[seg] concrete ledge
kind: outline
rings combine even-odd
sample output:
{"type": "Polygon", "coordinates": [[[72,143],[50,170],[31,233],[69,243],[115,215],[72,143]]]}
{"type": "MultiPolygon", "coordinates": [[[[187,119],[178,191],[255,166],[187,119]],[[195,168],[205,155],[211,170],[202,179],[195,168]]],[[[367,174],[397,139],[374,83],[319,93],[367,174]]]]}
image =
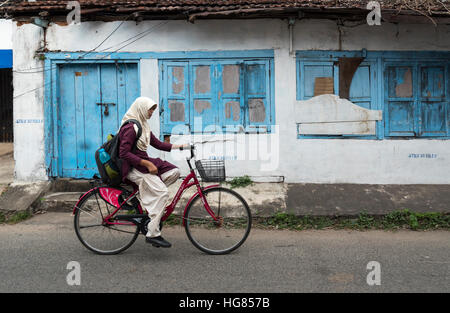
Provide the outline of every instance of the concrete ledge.
{"type": "MultiPolygon", "coordinates": [[[[245,198],[255,216],[270,216],[278,212],[286,212],[301,216],[356,216],[363,212],[373,215],[384,215],[397,210],[409,209],[414,212],[450,212],[450,185],[370,185],[348,184],[298,184],[276,183],[255,183],[250,186],[233,189],[245,198]]],[[[66,180],[53,184],[49,192],[34,204],[35,210],[56,211],[66,212],[71,211],[81,195],[92,187],[87,181],[75,180],[66,180]]],[[[189,198],[197,191],[194,187],[184,193],[174,213],[181,214],[189,198]]],[[[173,198],[179,187],[181,179],[169,188],[169,200],[173,198]]],[[[222,186],[229,188],[227,183],[222,186]]]]}
{"type": "Polygon", "coordinates": [[[54,193],[50,193],[44,196],[35,203],[34,210],[37,211],[62,212],[71,212],[78,201],[80,197],[83,193],[77,192],[58,192],[54,193]]]}
{"type": "Polygon", "coordinates": [[[90,182],[92,182],[90,180],[76,179],[60,178],[62,179],[57,179],[52,181],[51,190],[49,191],[56,192],[81,192],[83,193],[89,190],[93,187],[90,182]]]}
{"type": "Polygon", "coordinates": [[[450,212],[450,185],[371,185],[349,184],[288,184],[286,207],[287,206],[289,212],[298,215],[323,215],[350,216],[357,215],[362,212],[366,212],[372,215],[383,215],[396,210],[408,209],[414,212],[450,212]]]}
{"type": "Polygon", "coordinates": [[[13,184],[9,185],[5,192],[2,193],[0,197],[0,211],[7,217],[17,212],[24,211],[34,211],[34,206],[36,202],[42,196],[50,190],[51,183],[47,181],[43,182],[40,182],[28,184],[13,184]]]}

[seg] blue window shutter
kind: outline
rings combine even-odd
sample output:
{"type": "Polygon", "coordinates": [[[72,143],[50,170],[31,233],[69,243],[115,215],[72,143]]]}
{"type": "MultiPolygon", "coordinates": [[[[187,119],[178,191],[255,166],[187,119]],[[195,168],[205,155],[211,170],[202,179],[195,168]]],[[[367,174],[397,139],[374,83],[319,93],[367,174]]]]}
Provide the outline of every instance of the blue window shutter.
{"type": "Polygon", "coordinates": [[[374,82],[375,79],[374,74],[375,68],[375,64],[367,62],[363,62],[358,68],[355,73],[352,80],[350,88],[350,95],[349,100],[355,104],[370,110],[376,109],[376,102],[375,104],[376,92],[374,82]]]}
{"type": "Polygon", "coordinates": [[[216,132],[220,127],[219,122],[218,105],[216,87],[216,64],[212,61],[189,61],[189,74],[190,80],[189,84],[190,88],[190,119],[193,124],[191,131],[194,132],[216,132]]]}
{"type": "Polygon", "coordinates": [[[189,106],[189,73],[188,62],[163,62],[162,67],[162,90],[160,103],[164,110],[163,117],[162,132],[165,134],[171,134],[174,127],[176,127],[176,133],[183,132],[184,129],[190,125],[189,106]]]}
{"type": "Polygon", "coordinates": [[[229,132],[239,132],[244,130],[244,99],[243,95],[244,69],[244,65],[243,61],[237,60],[230,60],[226,61],[222,61],[218,62],[217,69],[218,77],[217,86],[218,98],[220,102],[219,105],[219,118],[224,131],[229,132]]]}
{"type": "Polygon", "coordinates": [[[446,114],[448,100],[446,96],[446,87],[447,81],[446,66],[441,64],[420,65],[420,92],[418,104],[420,108],[420,136],[447,136],[446,114]]]}
{"type": "Polygon", "coordinates": [[[414,64],[400,64],[387,64],[385,72],[385,131],[387,136],[415,136],[417,133],[416,109],[415,108],[416,104],[415,97],[416,89],[416,70],[414,64]]]}
{"type": "Polygon", "coordinates": [[[297,88],[298,100],[307,100],[314,97],[315,91],[315,83],[317,78],[326,77],[332,77],[334,82],[334,94],[338,94],[338,74],[333,62],[325,61],[300,61],[298,70],[299,70],[298,84],[297,88]]]}
{"type": "Polygon", "coordinates": [[[245,89],[244,101],[246,109],[245,112],[245,121],[246,131],[251,132],[263,132],[267,131],[267,126],[270,125],[271,106],[270,87],[270,64],[269,60],[261,60],[257,61],[245,61],[243,66],[244,68],[244,91],[245,89]]]}
{"type": "Polygon", "coordinates": [[[273,117],[271,77],[271,59],[252,59],[234,58],[232,59],[198,59],[174,61],[168,60],[161,61],[160,66],[161,75],[160,86],[160,103],[163,110],[162,127],[162,134],[171,134],[174,127],[183,130],[175,133],[202,132],[211,133],[221,130],[228,132],[269,132],[273,117]]]}

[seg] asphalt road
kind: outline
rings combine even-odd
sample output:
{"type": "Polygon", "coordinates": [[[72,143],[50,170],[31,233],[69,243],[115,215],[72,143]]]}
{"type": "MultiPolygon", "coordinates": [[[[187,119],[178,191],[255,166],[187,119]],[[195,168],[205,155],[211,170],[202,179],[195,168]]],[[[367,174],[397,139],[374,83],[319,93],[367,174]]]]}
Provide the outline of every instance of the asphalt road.
{"type": "Polygon", "coordinates": [[[162,235],[174,245],[169,249],[155,248],[144,242],[141,236],[130,249],[117,256],[101,256],[92,253],[82,246],[74,233],[72,215],[65,213],[43,213],[17,225],[0,225],[0,292],[215,292],[439,292],[450,292],[450,231],[415,232],[411,231],[388,232],[382,231],[335,231],[331,230],[295,232],[291,231],[266,231],[253,229],[246,243],[232,254],[223,256],[210,256],[199,251],[189,242],[183,229],[179,227],[166,227],[162,235]],[[71,260],[80,263],[80,285],[68,286],[66,279],[71,270],[66,267],[71,260]],[[369,286],[366,280],[372,269],[366,269],[369,261],[377,261],[380,265],[380,285],[369,286]]]}

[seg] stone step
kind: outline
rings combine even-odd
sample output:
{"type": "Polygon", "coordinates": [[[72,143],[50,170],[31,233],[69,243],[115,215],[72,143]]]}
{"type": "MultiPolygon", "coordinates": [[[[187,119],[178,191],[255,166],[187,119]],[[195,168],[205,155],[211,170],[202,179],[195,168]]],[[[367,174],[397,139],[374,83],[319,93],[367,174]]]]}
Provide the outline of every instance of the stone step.
{"type": "MultiPolygon", "coordinates": [[[[255,183],[249,186],[234,189],[247,201],[254,216],[270,216],[278,212],[286,212],[301,216],[357,216],[363,212],[372,215],[383,215],[395,211],[406,209],[416,212],[443,212],[450,213],[450,209],[448,205],[450,201],[450,185],[368,185],[346,184],[299,184],[277,183],[255,183]]],[[[43,196],[35,195],[39,198],[32,206],[34,210],[71,212],[76,203],[81,195],[92,188],[88,181],[75,181],[60,182],[56,187],[54,186],[43,196]]],[[[192,188],[184,193],[177,206],[175,213],[182,211],[190,197],[196,192],[196,188],[192,188]]],[[[181,180],[169,187],[169,200],[173,198],[181,184],[181,180]]],[[[6,195],[11,193],[10,205],[19,204],[16,191],[8,189],[6,195]]],[[[0,202],[0,207],[8,202],[0,202]]],[[[223,184],[227,188],[231,187],[227,184],[223,184]]]]}
{"type": "Polygon", "coordinates": [[[80,197],[83,193],[81,192],[52,192],[54,193],[49,193],[40,198],[34,206],[34,210],[37,211],[62,212],[71,212],[78,201],[80,197]]]}
{"type": "MultiPolygon", "coordinates": [[[[276,212],[285,210],[285,204],[286,186],[282,183],[254,183],[253,185],[242,188],[237,188],[233,189],[241,195],[248,203],[253,214],[260,216],[269,216],[276,212]]],[[[58,188],[54,187],[37,201],[34,206],[34,211],[65,212],[71,212],[78,201],[81,195],[91,189],[91,186],[85,182],[80,181],[75,184],[71,182],[61,183],[58,188]],[[59,188],[65,190],[72,190],[70,191],[54,191],[59,188]],[[72,191],[78,189],[79,191],[72,191]]],[[[196,191],[196,188],[192,187],[184,192],[178,204],[174,213],[179,214],[183,211],[188,201],[196,191]]],[[[181,180],[169,187],[169,200],[171,201],[175,195],[181,183],[181,180]]],[[[224,187],[229,188],[229,185],[225,184],[224,187]]]]}
{"type": "Polygon", "coordinates": [[[59,179],[52,181],[52,184],[51,191],[56,193],[57,192],[80,192],[84,193],[94,187],[92,184],[93,180],[76,179],[60,178],[59,179]]]}

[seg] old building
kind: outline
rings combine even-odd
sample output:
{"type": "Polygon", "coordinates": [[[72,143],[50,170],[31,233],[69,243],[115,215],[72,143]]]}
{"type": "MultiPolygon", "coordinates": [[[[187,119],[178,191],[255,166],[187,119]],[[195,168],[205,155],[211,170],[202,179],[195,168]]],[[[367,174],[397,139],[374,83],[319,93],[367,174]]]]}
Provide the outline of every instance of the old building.
{"type": "MultiPolygon", "coordinates": [[[[158,99],[160,120],[152,118],[151,131],[172,142],[197,141],[207,142],[200,148],[203,158],[225,158],[229,176],[249,175],[256,181],[307,183],[405,184],[449,184],[450,179],[450,17],[448,9],[439,2],[412,8],[403,1],[381,1],[381,25],[368,26],[368,16],[373,17],[365,1],[318,0],[196,1],[81,1],[81,23],[67,25],[67,17],[74,8],[66,8],[67,1],[12,1],[0,9],[14,20],[14,141],[17,181],[46,180],[50,177],[90,178],[96,171],[94,153],[109,133],[117,131],[122,116],[135,98],[141,95],[158,99]]],[[[181,151],[163,155],[186,171],[181,151]]]]}
{"type": "Polygon", "coordinates": [[[11,21],[0,19],[0,142],[13,142],[13,86],[12,69],[13,65],[12,40],[11,35],[12,27],[11,21]]]}

